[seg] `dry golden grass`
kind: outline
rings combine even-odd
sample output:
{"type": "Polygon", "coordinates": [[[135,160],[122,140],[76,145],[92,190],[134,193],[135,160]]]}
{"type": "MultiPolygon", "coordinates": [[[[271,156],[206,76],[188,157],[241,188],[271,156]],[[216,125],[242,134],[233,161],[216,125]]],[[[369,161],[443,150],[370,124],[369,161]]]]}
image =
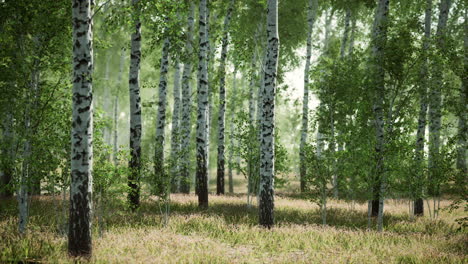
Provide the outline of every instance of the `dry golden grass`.
{"type": "MultiPolygon", "coordinates": [[[[408,216],[408,201],[390,200],[385,203],[385,232],[366,231],[367,222],[366,215],[367,206],[357,204],[353,211],[345,202],[333,200],[329,201],[328,226],[323,228],[317,206],[308,201],[294,198],[285,195],[277,196],[275,214],[277,225],[270,231],[257,226],[257,207],[247,208],[245,195],[210,196],[210,207],[205,210],[198,209],[196,195],[171,195],[171,212],[168,225],[164,225],[159,203],[154,199],[145,199],[139,212],[131,215],[120,203],[107,203],[105,219],[106,229],[100,238],[94,224],[93,258],[88,261],[94,263],[468,263],[468,238],[465,230],[459,230],[454,219],[465,215],[462,210],[451,213],[442,211],[438,220],[432,220],[426,217],[412,220],[408,216]]],[[[56,203],[51,197],[40,197],[33,200],[28,234],[24,238],[18,237],[16,229],[16,204],[14,200],[2,202],[0,206],[0,262],[17,261],[38,261],[52,263],[66,263],[75,262],[66,255],[66,238],[57,232],[58,221],[56,203]]],[[[443,200],[441,206],[445,207],[450,201],[443,200]]]]}

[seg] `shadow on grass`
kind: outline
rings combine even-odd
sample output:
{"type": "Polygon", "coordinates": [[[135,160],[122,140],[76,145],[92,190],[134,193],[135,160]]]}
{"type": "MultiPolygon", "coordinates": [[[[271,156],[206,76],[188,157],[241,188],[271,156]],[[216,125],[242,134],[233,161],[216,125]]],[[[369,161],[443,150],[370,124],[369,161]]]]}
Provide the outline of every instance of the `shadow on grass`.
{"type": "MultiPolygon", "coordinates": [[[[249,208],[245,204],[212,202],[208,209],[202,209],[194,202],[182,203],[172,202],[170,206],[170,216],[181,216],[188,217],[192,215],[221,218],[229,225],[243,225],[254,226],[258,225],[258,209],[255,205],[249,208]]],[[[105,224],[108,228],[129,227],[162,226],[165,208],[163,203],[156,201],[143,201],[138,213],[130,213],[122,201],[115,199],[106,203],[104,211],[105,224]]],[[[449,235],[459,233],[455,226],[441,220],[432,220],[425,218],[412,221],[407,215],[390,214],[386,213],[384,217],[384,227],[386,231],[401,234],[445,234],[449,235]]],[[[30,224],[44,228],[49,227],[55,230],[60,221],[62,209],[56,207],[60,204],[50,197],[32,198],[30,210],[30,224]]],[[[319,209],[306,210],[287,207],[277,207],[274,211],[276,226],[299,225],[322,225],[322,217],[319,209]]],[[[367,230],[367,212],[336,208],[328,208],[327,213],[327,225],[333,227],[354,230],[367,230]]],[[[0,200],[0,220],[7,217],[12,218],[17,218],[17,203],[15,198],[0,200]]],[[[375,229],[375,219],[373,219],[372,228],[375,229]]],[[[68,207],[65,212],[68,216],[68,207]]],[[[237,197],[241,195],[231,195],[237,197]]]]}

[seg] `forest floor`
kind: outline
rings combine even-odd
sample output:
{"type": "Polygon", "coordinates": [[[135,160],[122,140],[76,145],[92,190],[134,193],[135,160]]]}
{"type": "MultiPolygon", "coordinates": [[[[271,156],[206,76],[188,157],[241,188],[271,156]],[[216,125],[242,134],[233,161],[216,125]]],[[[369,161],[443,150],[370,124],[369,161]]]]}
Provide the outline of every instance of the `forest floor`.
{"type": "MultiPolygon", "coordinates": [[[[385,206],[384,232],[367,231],[367,204],[356,204],[352,210],[347,202],[331,200],[328,205],[328,227],[321,226],[321,214],[316,205],[307,200],[299,199],[285,193],[275,197],[275,212],[276,226],[270,230],[258,227],[257,210],[255,203],[250,209],[246,205],[246,196],[242,194],[221,196],[210,195],[210,207],[204,210],[198,208],[196,195],[171,195],[170,216],[165,224],[162,204],[150,197],[145,199],[139,212],[131,214],[118,199],[106,202],[104,213],[104,230],[100,237],[95,219],[93,228],[94,235],[92,263],[468,263],[468,232],[459,229],[454,219],[464,216],[463,208],[451,213],[443,209],[437,221],[426,217],[411,219],[408,215],[408,200],[387,200],[385,206]]],[[[31,263],[66,263],[75,262],[66,255],[67,239],[59,230],[62,214],[59,197],[43,196],[33,198],[30,210],[29,231],[23,239],[17,233],[17,212],[15,199],[0,201],[0,262],[31,263]]],[[[443,200],[440,207],[445,208],[451,201],[443,200]]]]}

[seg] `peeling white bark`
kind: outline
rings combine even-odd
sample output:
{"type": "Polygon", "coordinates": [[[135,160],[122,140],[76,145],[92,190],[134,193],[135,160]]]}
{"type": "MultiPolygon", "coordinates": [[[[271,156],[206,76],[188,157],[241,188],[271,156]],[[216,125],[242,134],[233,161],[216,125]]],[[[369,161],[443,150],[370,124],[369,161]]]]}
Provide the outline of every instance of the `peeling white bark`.
{"type": "Polygon", "coordinates": [[[196,139],[197,155],[196,153],[197,165],[196,173],[199,207],[207,207],[208,205],[207,165],[208,153],[208,106],[208,73],[207,69],[208,45],[208,39],[206,27],[207,23],[207,0],[200,0],[199,11],[199,57],[198,76],[197,99],[198,112],[197,115],[197,130],[196,139]]]}
{"type": "Polygon", "coordinates": [[[73,100],[72,121],[71,174],[69,230],[68,249],[70,254],[75,256],[80,255],[90,255],[92,250],[91,243],[92,188],[92,175],[93,153],[92,143],[93,135],[93,105],[92,82],[93,64],[92,23],[91,0],[72,0],[73,46],[73,100]]]}
{"type": "Polygon", "coordinates": [[[262,90],[262,123],[260,128],[261,132],[260,181],[259,221],[260,225],[270,228],[274,225],[274,139],[275,119],[275,98],[277,75],[278,66],[279,46],[278,21],[278,0],[268,0],[267,7],[267,58],[265,66],[264,82],[264,86],[262,90]]]}

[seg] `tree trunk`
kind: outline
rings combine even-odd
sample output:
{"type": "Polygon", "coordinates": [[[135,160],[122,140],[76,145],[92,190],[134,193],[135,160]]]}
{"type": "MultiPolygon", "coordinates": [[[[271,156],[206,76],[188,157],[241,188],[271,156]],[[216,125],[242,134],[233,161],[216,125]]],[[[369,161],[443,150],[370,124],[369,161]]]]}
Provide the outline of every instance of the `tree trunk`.
{"type": "Polygon", "coordinates": [[[268,40],[267,51],[267,58],[265,66],[264,83],[264,87],[262,90],[262,123],[260,128],[261,132],[260,179],[259,224],[265,227],[271,228],[274,224],[274,154],[275,102],[275,97],[277,76],[279,49],[278,18],[278,0],[268,0],[267,9],[267,36],[268,40]]]}
{"type": "Polygon", "coordinates": [[[310,62],[312,54],[312,36],[313,26],[315,22],[318,5],[317,0],[309,0],[307,20],[308,24],[307,42],[306,53],[306,60],[304,72],[304,92],[303,101],[302,124],[302,129],[301,134],[299,154],[300,160],[300,189],[303,193],[306,189],[306,179],[307,167],[305,163],[305,148],[307,143],[308,131],[309,100],[309,80],[310,62]]]}
{"type": "Polygon", "coordinates": [[[222,44],[221,60],[220,71],[220,94],[219,98],[220,102],[219,110],[218,123],[218,148],[217,171],[217,194],[219,195],[225,193],[225,182],[224,184],[225,172],[225,127],[226,91],[225,87],[226,65],[228,42],[229,27],[232,13],[233,11],[235,0],[231,0],[230,4],[228,8],[224,23],[224,30],[222,44]]]}
{"type": "Polygon", "coordinates": [[[180,72],[180,65],[178,60],[175,65],[174,78],[174,87],[173,94],[174,100],[172,120],[171,147],[171,159],[172,163],[171,170],[171,193],[179,192],[180,183],[179,170],[179,164],[180,142],[180,119],[181,113],[180,109],[181,101],[181,92],[180,87],[181,83],[180,72]]]}
{"type": "Polygon", "coordinates": [[[211,84],[212,79],[211,73],[214,72],[213,69],[214,61],[215,49],[212,49],[210,35],[211,34],[210,27],[211,8],[210,7],[209,0],[207,0],[206,13],[206,25],[205,30],[206,28],[207,48],[207,82],[208,97],[207,118],[207,151],[206,156],[207,177],[206,182],[207,180],[207,186],[209,186],[210,176],[210,164],[211,142],[211,135],[213,115],[213,88],[211,84]]]}
{"type": "Polygon", "coordinates": [[[155,155],[154,162],[155,160],[155,173],[156,179],[158,183],[158,190],[162,193],[166,194],[166,188],[169,186],[165,186],[165,176],[164,159],[165,131],[167,99],[167,76],[169,64],[169,52],[170,42],[168,38],[166,38],[163,44],[161,61],[160,70],[160,76],[158,93],[159,97],[158,102],[158,110],[156,122],[155,155]]]}
{"type": "Polygon", "coordinates": [[[424,145],[426,126],[428,104],[427,101],[427,93],[429,85],[429,82],[427,78],[428,74],[428,59],[427,52],[430,47],[432,11],[432,0],[426,0],[425,23],[425,32],[422,52],[423,60],[420,74],[420,106],[416,139],[416,146],[415,157],[417,165],[417,174],[415,186],[414,201],[414,209],[413,214],[416,216],[424,216],[424,211],[423,194],[424,170],[422,166],[424,154],[424,145]]]}
{"type": "Polygon", "coordinates": [[[351,9],[348,7],[346,11],[345,22],[345,27],[344,29],[342,42],[340,50],[340,57],[341,59],[345,57],[347,43],[349,38],[350,25],[351,19],[351,9]]]}
{"type": "MultiPolygon", "coordinates": [[[[437,196],[439,195],[438,189],[439,185],[435,183],[441,176],[439,171],[440,149],[440,139],[441,119],[442,115],[441,111],[442,99],[442,87],[444,86],[443,77],[443,66],[439,63],[435,63],[433,73],[434,85],[431,85],[429,103],[429,154],[428,158],[429,178],[428,195],[437,196]]],[[[439,18],[436,36],[436,43],[437,49],[440,55],[444,54],[445,48],[445,33],[451,2],[451,0],[441,0],[439,8],[439,18]]]]}
{"type": "Polygon", "coordinates": [[[93,60],[92,37],[92,14],[91,9],[92,1],[88,0],[73,0],[72,4],[73,42],[73,97],[72,128],[71,165],[70,212],[69,223],[68,250],[70,255],[75,256],[90,256],[92,251],[91,234],[92,196],[92,177],[93,151],[92,147],[93,125],[93,106],[92,83],[93,60]]]}
{"type": "Polygon", "coordinates": [[[466,158],[467,140],[468,134],[467,117],[468,109],[468,65],[468,27],[467,14],[468,12],[465,8],[465,15],[464,28],[465,32],[464,37],[464,70],[461,72],[463,73],[460,94],[460,104],[458,126],[458,137],[457,160],[457,169],[459,170],[458,175],[456,179],[456,184],[460,189],[458,190],[459,194],[466,194],[467,179],[466,175],[468,175],[467,165],[466,158]]]}
{"type": "Polygon", "coordinates": [[[114,166],[117,166],[118,164],[118,152],[119,148],[118,143],[118,107],[119,99],[118,101],[118,96],[116,93],[114,100],[114,104],[113,123],[113,133],[114,137],[113,138],[113,160],[114,166]]]}
{"type": "Polygon", "coordinates": [[[354,52],[355,41],[356,25],[356,21],[357,17],[355,14],[351,14],[351,30],[349,44],[348,54],[352,55],[354,52]]]}
{"type": "Polygon", "coordinates": [[[14,145],[13,122],[13,115],[9,110],[4,117],[4,122],[2,142],[2,152],[3,156],[1,160],[2,164],[1,165],[0,192],[0,198],[5,197],[12,197],[14,193],[12,186],[12,181],[14,169],[14,145]]]}
{"type": "MultiPolygon", "coordinates": [[[[384,165],[384,149],[385,145],[384,128],[384,113],[385,83],[384,54],[387,37],[387,20],[389,9],[389,4],[390,0],[379,0],[379,2],[375,14],[375,18],[372,33],[372,52],[370,73],[372,74],[372,87],[375,92],[374,97],[373,110],[375,118],[374,124],[375,128],[376,143],[375,147],[376,163],[375,177],[376,181],[373,183],[379,183],[374,188],[378,195],[378,213],[377,226],[378,231],[382,231],[383,217],[384,194],[386,187],[386,183],[384,165]]],[[[373,211],[375,211],[374,206],[375,202],[373,201],[373,211]]],[[[377,200],[377,197],[374,196],[374,200],[377,200]]]]}
{"type": "Polygon", "coordinates": [[[208,196],[207,173],[207,165],[208,123],[207,119],[208,115],[208,77],[207,68],[208,46],[208,40],[206,28],[207,20],[207,0],[200,0],[199,11],[199,57],[198,76],[197,99],[198,103],[197,128],[196,142],[197,148],[197,167],[196,172],[199,207],[205,208],[208,207],[208,196]]]}
{"type": "MultiPolygon", "coordinates": [[[[131,158],[129,164],[130,171],[128,181],[129,190],[128,199],[132,210],[139,208],[140,198],[140,182],[141,160],[141,146],[142,124],[141,115],[142,111],[140,93],[140,73],[141,51],[141,23],[139,17],[139,13],[138,0],[133,0],[132,3],[136,12],[135,25],[134,23],[135,29],[131,36],[131,50],[129,76],[130,117],[130,152],[131,158]]],[[[115,133],[115,138],[117,137],[117,133],[115,133]]],[[[116,155],[115,149],[113,154],[116,155]]],[[[117,119],[113,121],[117,123],[117,119]]]]}
{"type": "Polygon", "coordinates": [[[236,109],[237,99],[236,95],[237,91],[237,84],[236,80],[237,72],[237,68],[235,65],[233,76],[233,82],[231,100],[230,104],[231,106],[231,115],[230,124],[229,131],[230,129],[229,140],[230,150],[228,160],[229,158],[228,165],[228,177],[229,193],[234,193],[233,179],[232,166],[233,161],[234,163],[233,156],[233,150],[235,142],[234,135],[234,114],[236,109]]]}
{"type": "Polygon", "coordinates": [[[186,56],[189,58],[184,62],[184,66],[182,80],[182,109],[181,132],[181,136],[180,173],[181,178],[180,191],[188,194],[190,191],[190,151],[189,153],[190,146],[191,124],[191,91],[190,82],[192,70],[191,58],[193,57],[193,46],[192,48],[194,25],[194,19],[195,5],[192,1],[190,4],[190,9],[188,17],[187,37],[186,44],[186,56]]]}

